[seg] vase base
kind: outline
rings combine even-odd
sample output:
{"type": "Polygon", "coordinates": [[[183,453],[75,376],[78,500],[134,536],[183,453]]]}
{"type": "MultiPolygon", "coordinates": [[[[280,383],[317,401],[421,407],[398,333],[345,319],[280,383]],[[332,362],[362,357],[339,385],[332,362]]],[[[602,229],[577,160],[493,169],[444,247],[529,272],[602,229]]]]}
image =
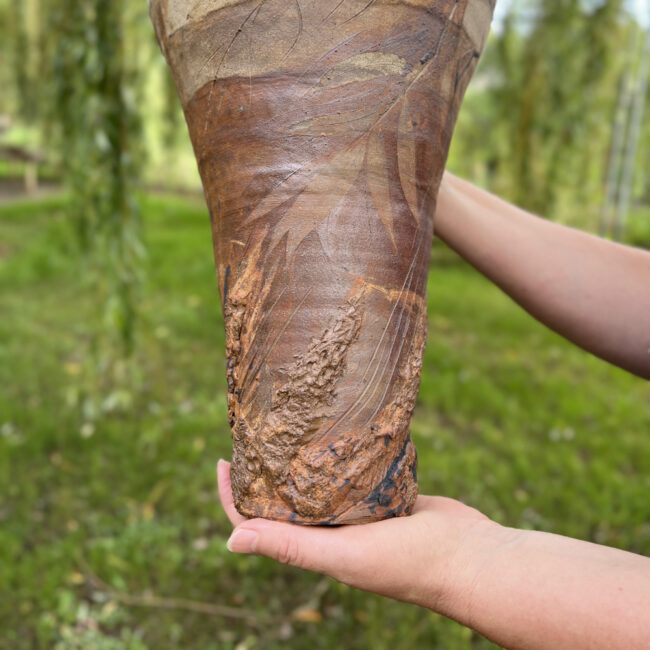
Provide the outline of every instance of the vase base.
{"type": "MultiPolygon", "coordinates": [[[[288,483],[293,486],[293,492],[276,485],[274,491],[269,491],[263,478],[256,482],[241,496],[235,488],[234,495],[235,507],[240,514],[249,518],[263,518],[306,525],[330,526],[367,523],[412,514],[418,491],[417,478],[417,457],[415,448],[409,436],[406,440],[399,455],[393,460],[381,479],[372,487],[355,486],[352,481],[344,480],[338,488],[341,498],[332,503],[332,486],[340,481],[332,478],[322,485],[315,481],[311,483],[308,490],[308,502],[295,494],[295,484],[290,477],[288,483]]],[[[233,463],[231,470],[233,485],[237,485],[237,465],[233,463]]]]}

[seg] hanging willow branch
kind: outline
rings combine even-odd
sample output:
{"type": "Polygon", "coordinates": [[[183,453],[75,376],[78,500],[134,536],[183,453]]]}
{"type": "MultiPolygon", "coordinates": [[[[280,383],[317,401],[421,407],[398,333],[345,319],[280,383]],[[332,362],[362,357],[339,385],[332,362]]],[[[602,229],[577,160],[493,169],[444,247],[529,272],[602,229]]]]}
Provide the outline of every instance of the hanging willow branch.
{"type": "Polygon", "coordinates": [[[122,0],[56,0],[50,11],[59,38],[53,54],[54,102],[54,120],[59,125],[62,161],[68,186],[72,196],[72,207],[81,247],[88,257],[102,307],[105,341],[111,357],[128,357],[133,350],[136,296],[139,284],[142,250],[138,212],[133,196],[133,183],[137,170],[133,146],[139,139],[140,124],[128,93],[131,80],[124,54],[124,4],[122,0]]]}

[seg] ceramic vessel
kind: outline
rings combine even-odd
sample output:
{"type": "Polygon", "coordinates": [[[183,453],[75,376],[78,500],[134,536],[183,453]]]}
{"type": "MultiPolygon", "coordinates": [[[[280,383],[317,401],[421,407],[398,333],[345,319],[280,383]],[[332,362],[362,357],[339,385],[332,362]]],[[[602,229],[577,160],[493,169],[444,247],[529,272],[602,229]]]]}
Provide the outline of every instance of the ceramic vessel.
{"type": "Polygon", "coordinates": [[[229,418],[234,442],[231,474],[236,507],[242,514],[312,524],[360,523],[410,513],[417,493],[416,452],[408,430],[416,399],[427,329],[426,288],[436,198],[459,105],[486,39],[493,9],[491,0],[151,0],[150,9],[158,40],[171,70],[186,117],[211,216],[215,257],[226,329],[229,418]]]}

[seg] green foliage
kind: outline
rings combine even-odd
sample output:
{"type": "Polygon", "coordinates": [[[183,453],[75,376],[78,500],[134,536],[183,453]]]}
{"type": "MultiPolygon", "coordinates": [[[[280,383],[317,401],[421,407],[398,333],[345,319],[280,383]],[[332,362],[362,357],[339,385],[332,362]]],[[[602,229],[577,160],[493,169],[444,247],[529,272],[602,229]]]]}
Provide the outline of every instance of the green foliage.
{"type": "Polygon", "coordinates": [[[38,80],[34,70],[33,60],[38,54],[37,48],[32,46],[28,24],[30,3],[26,2],[13,2],[4,8],[5,19],[9,28],[11,37],[7,39],[7,59],[9,63],[8,67],[13,73],[13,84],[16,91],[17,107],[26,122],[30,122],[35,118],[37,105],[38,80]]]}
{"type": "Polygon", "coordinates": [[[164,132],[163,130],[164,141],[167,149],[172,151],[177,147],[178,141],[178,136],[180,128],[185,128],[182,119],[182,111],[176,88],[171,75],[166,66],[163,72],[163,85],[164,95],[163,114],[164,132]]]}
{"type": "Polygon", "coordinates": [[[14,48],[12,65],[15,76],[15,83],[19,100],[19,110],[21,110],[28,120],[32,116],[33,102],[33,98],[31,94],[32,86],[31,80],[28,73],[27,64],[28,59],[24,54],[29,51],[25,20],[25,3],[12,3],[12,27],[15,31],[15,35],[13,41],[14,48]]]}
{"type": "Polygon", "coordinates": [[[461,112],[450,158],[451,167],[462,174],[481,179],[492,189],[531,211],[551,217],[591,226],[595,224],[602,199],[620,77],[622,73],[631,32],[636,26],[624,12],[622,0],[602,0],[586,3],[582,0],[538,0],[512,5],[499,31],[493,34],[461,112]]]}
{"type": "MultiPolygon", "coordinates": [[[[135,361],[147,377],[142,390],[131,396],[131,407],[122,413],[106,402],[92,418],[72,407],[96,308],[95,285],[78,273],[80,254],[67,224],[65,199],[0,206],[0,495],[0,648],[9,650],[60,649],[124,650],[326,648],[408,650],[415,648],[484,649],[495,647],[470,631],[424,610],[327,582],[323,593],[319,577],[261,559],[233,556],[224,546],[230,527],[216,500],[215,460],[230,457],[231,439],[227,421],[223,324],[214,274],[209,218],[202,203],[147,195],[140,203],[148,250],[146,298],[142,301],[135,361]],[[241,619],[205,615],[190,610],[126,605],[89,577],[91,573],[123,594],[165,596],[253,610],[263,623],[258,628],[241,619]],[[291,619],[292,610],[312,600],[308,620],[291,619]]],[[[650,550],[647,497],[650,486],[650,396],[648,384],[587,355],[541,326],[438,242],[434,246],[429,291],[430,332],[424,360],[422,386],[412,429],[418,452],[421,491],[458,497],[507,525],[539,528],[649,554],[650,550]]]]}
{"type": "Polygon", "coordinates": [[[57,125],[62,161],[73,201],[71,205],[82,250],[86,253],[84,272],[91,274],[95,280],[101,315],[97,329],[104,334],[95,343],[97,363],[103,367],[131,354],[133,348],[136,306],[139,299],[140,269],[144,250],[140,241],[139,215],[133,194],[139,163],[139,117],[131,90],[137,78],[125,59],[123,35],[125,16],[123,3],[118,0],[58,0],[49,7],[49,18],[59,38],[52,46],[53,91],[54,95],[52,120],[57,125]]]}

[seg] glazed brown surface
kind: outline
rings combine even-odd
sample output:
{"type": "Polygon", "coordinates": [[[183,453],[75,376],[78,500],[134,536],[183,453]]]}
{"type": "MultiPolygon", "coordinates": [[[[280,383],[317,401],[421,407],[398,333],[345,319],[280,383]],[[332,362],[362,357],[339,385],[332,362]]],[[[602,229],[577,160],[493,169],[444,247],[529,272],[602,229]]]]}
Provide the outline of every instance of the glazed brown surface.
{"type": "Polygon", "coordinates": [[[492,11],[490,0],[197,0],[152,0],[152,20],[181,97],[212,220],[216,263],[226,328],[229,418],[233,433],[232,483],[236,506],[242,514],[314,524],[360,523],[410,513],[417,493],[416,454],[409,435],[409,423],[416,399],[427,327],[426,286],[436,196],[460,102],[484,44],[492,11]]]}

